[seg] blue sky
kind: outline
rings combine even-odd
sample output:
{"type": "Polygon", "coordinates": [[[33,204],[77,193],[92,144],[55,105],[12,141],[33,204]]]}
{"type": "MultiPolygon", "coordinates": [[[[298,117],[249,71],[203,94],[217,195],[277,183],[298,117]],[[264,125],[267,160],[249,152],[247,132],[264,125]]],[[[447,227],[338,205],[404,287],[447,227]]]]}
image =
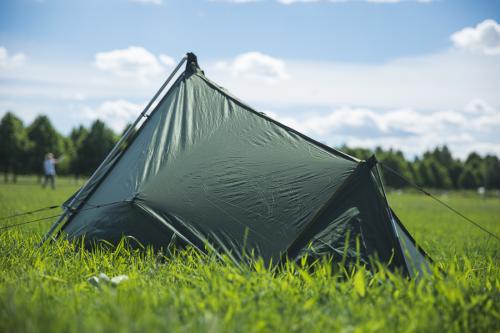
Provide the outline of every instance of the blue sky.
{"type": "Polygon", "coordinates": [[[472,151],[500,154],[499,137],[494,127],[499,125],[500,93],[500,1],[437,0],[433,1],[393,0],[302,1],[270,0],[255,1],[153,0],[68,1],[4,0],[0,4],[0,115],[10,108],[28,122],[40,113],[48,114],[59,129],[65,133],[79,123],[89,124],[95,117],[105,120],[117,130],[132,118],[186,51],[195,51],[208,76],[252,105],[315,138],[334,146],[345,143],[370,147],[377,145],[399,148],[411,156],[439,144],[447,144],[461,157],[472,151]]]}
{"type": "Polygon", "coordinates": [[[192,50],[207,58],[234,56],[244,52],[257,50],[279,57],[290,58],[355,62],[379,62],[398,57],[429,53],[449,47],[449,36],[461,28],[474,25],[488,18],[500,21],[500,1],[490,0],[444,0],[427,3],[409,1],[397,4],[387,4],[358,2],[334,3],[325,2],[284,5],[274,1],[265,1],[236,4],[199,0],[163,0],[160,5],[123,0],[53,1],[17,0],[13,1],[3,0],[0,6],[0,39],[4,45],[13,49],[61,60],[72,58],[83,60],[104,49],[122,48],[131,45],[141,45],[154,52],[166,52],[180,57],[188,50],[192,50]]]}

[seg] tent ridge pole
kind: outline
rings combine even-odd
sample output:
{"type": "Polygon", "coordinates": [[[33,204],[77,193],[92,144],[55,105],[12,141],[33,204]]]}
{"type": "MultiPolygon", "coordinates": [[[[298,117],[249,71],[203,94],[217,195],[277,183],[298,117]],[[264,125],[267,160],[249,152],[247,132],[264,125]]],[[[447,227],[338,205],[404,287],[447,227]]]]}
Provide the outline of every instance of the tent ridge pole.
{"type": "MultiPolygon", "coordinates": [[[[98,167],[91,176],[80,189],[68,205],[70,207],[75,203],[83,191],[104,166],[115,157],[120,147],[130,136],[133,132],[133,130],[136,126],[146,114],[150,108],[173,78],[181,67],[187,60],[187,56],[184,56],[156,93],[143,110],[131,126],[126,131],[98,167]]],[[[52,235],[65,218],[69,217],[71,210],[64,206],[64,212],[51,227],[38,246],[42,246],[52,235]]]]}

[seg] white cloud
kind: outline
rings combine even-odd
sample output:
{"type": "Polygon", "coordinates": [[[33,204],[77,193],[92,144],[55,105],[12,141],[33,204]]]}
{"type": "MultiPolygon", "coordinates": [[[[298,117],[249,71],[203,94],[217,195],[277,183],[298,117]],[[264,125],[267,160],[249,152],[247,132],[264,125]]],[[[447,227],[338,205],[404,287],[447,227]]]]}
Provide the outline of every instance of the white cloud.
{"type": "MultiPolygon", "coordinates": [[[[387,111],[364,108],[342,107],[325,112],[292,116],[279,114],[275,112],[267,112],[268,115],[289,126],[320,140],[332,145],[340,145],[344,143],[353,146],[372,148],[378,145],[388,148],[400,149],[410,155],[417,155],[438,145],[446,144],[459,156],[463,158],[471,151],[477,151],[484,153],[500,154],[500,145],[497,144],[500,137],[496,132],[500,125],[500,111],[492,109],[480,114],[471,114],[468,109],[469,105],[463,110],[424,112],[418,112],[412,109],[400,109],[387,111]]],[[[484,101],[476,100],[471,103],[477,105],[487,105],[484,101]]]]}
{"type": "Polygon", "coordinates": [[[136,78],[144,82],[146,82],[154,78],[165,74],[165,69],[163,65],[172,66],[174,62],[173,58],[163,54],[158,57],[144,48],[135,46],[127,47],[129,48],[97,53],[95,56],[95,63],[96,67],[102,70],[110,72],[121,77],[136,78]]]}
{"type": "Polygon", "coordinates": [[[143,106],[124,100],[113,100],[111,101],[105,101],[96,108],[86,107],[82,110],[83,114],[87,119],[92,120],[99,119],[103,121],[116,132],[121,132],[127,124],[134,121],[142,110],[143,106]]]}
{"type": "Polygon", "coordinates": [[[61,99],[65,100],[76,101],[80,102],[85,100],[86,98],[86,97],[83,93],[77,92],[73,93],[62,93],[60,96],[61,99]]]}
{"type": "Polygon", "coordinates": [[[470,114],[479,115],[488,115],[493,114],[497,112],[492,106],[488,104],[484,101],[480,99],[475,99],[471,101],[465,106],[464,111],[470,114]]]}
{"type": "MultiPolygon", "coordinates": [[[[455,153],[463,156],[474,149],[481,153],[499,152],[500,104],[500,58],[453,49],[437,54],[397,59],[382,64],[357,64],[279,59],[257,52],[246,53],[224,61],[205,59],[203,67],[208,77],[260,110],[272,110],[278,119],[322,141],[335,146],[343,143],[373,147],[379,145],[401,149],[411,156],[439,144],[448,144],[455,153]]],[[[66,133],[74,126],[81,123],[88,125],[92,119],[101,118],[118,132],[140,112],[140,104],[148,101],[167,75],[167,67],[174,63],[167,55],[155,54],[138,47],[141,61],[131,60],[130,52],[106,53],[101,68],[88,64],[59,63],[55,64],[39,63],[34,59],[10,70],[0,70],[0,115],[8,109],[13,110],[26,122],[30,121],[39,113],[49,114],[57,128],[66,133]],[[138,79],[124,79],[148,77],[147,84],[138,79]]]]}
{"type": "Polygon", "coordinates": [[[19,53],[11,55],[10,56],[6,48],[0,46],[0,68],[7,69],[13,68],[21,66],[25,63],[26,57],[23,53],[19,53]]]}
{"type": "Polygon", "coordinates": [[[132,2],[147,4],[160,5],[162,4],[162,0],[129,0],[132,2]]]}
{"type": "Polygon", "coordinates": [[[380,64],[356,64],[314,61],[280,60],[286,63],[286,76],[289,80],[274,80],[272,88],[249,77],[253,69],[249,66],[241,66],[249,71],[248,75],[235,75],[245,70],[235,70],[234,62],[224,62],[223,66],[219,63],[207,63],[204,69],[208,76],[226,87],[236,95],[255,104],[270,108],[329,107],[343,105],[366,106],[378,109],[412,108],[418,110],[441,110],[461,108],[472,100],[478,98],[486,100],[495,107],[500,106],[500,75],[500,59],[496,57],[488,57],[456,51],[447,51],[439,54],[398,59],[380,64]]]}
{"type": "Polygon", "coordinates": [[[169,56],[164,54],[160,54],[159,57],[160,62],[164,65],[168,67],[174,67],[176,64],[174,58],[173,58],[169,56]]]}
{"type": "Polygon", "coordinates": [[[287,79],[289,76],[286,70],[286,65],[283,60],[258,52],[248,52],[240,55],[230,61],[221,61],[216,64],[217,69],[223,72],[229,72],[233,77],[238,79],[241,78],[263,80],[269,82],[273,82],[287,79]]]}
{"type": "Polygon", "coordinates": [[[487,19],[480,23],[474,27],[467,27],[455,33],[450,37],[456,47],[468,50],[470,51],[482,53],[488,55],[500,55],[500,25],[493,20],[487,19]]]}

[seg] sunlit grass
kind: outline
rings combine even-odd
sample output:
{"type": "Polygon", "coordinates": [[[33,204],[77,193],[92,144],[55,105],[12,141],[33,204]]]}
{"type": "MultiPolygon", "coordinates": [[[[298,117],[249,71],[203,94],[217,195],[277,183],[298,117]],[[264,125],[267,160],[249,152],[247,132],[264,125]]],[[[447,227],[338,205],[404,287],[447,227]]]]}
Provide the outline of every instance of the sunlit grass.
{"type": "MultiPolygon", "coordinates": [[[[425,197],[415,194],[389,195],[392,205],[402,220],[436,261],[434,272],[416,281],[392,273],[379,264],[372,273],[361,267],[345,270],[334,269],[327,260],[313,264],[287,263],[281,267],[267,268],[260,259],[238,266],[213,254],[203,255],[190,248],[166,257],[153,252],[133,250],[124,243],[115,248],[99,248],[92,252],[79,249],[81,244],[62,241],[38,249],[36,245],[50,224],[42,222],[1,232],[0,237],[0,332],[36,331],[41,332],[149,332],[153,331],[200,332],[304,332],[439,332],[454,331],[493,332],[498,330],[500,319],[500,291],[499,242],[490,238],[444,210],[425,197]],[[101,288],[94,287],[86,280],[102,272],[112,277],[123,273],[130,278],[115,287],[105,285],[101,288]]],[[[0,216],[62,202],[77,188],[73,185],[61,186],[57,191],[43,190],[33,185],[0,185],[0,216]]],[[[499,233],[500,200],[450,194],[443,198],[495,232],[499,233]]],[[[23,219],[0,221],[2,225],[19,222],[23,219]]]]}

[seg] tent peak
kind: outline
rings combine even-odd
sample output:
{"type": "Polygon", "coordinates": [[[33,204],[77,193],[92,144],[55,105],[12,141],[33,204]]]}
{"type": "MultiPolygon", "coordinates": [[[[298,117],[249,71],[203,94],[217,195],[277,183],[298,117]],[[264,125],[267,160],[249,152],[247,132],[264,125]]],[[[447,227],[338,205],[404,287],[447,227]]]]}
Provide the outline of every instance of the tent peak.
{"type": "Polygon", "coordinates": [[[186,69],[186,73],[190,75],[190,74],[198,72],[202,72],[198,64],[197,57],[194,53],[190,52],[189,52],[185,55],[187,56],[186,69]]]}
{"type": "Polygon", "coordinates": [[[369,168],[370,169],[378,163],[378,161],[375,155],[373,154],[372,156],[365,160],[365,164],[366,162],[369,168]]]}

